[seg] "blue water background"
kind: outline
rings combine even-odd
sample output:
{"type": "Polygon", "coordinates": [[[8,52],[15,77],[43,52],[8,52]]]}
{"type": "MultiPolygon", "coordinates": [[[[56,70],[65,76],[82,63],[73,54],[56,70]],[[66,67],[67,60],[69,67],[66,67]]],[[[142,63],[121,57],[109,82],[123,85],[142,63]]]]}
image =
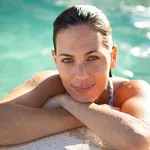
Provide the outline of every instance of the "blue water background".
{"type": "Polygon", "coordinates": [[[51,49],[53,49],[52,36],[53,22],[57,15],[70,6],[77,4],[88,4],[97,6],[99,9],[103,10],[109,19],[113,30],[113,39],[114,43],[118,46],[119,50],[118,55],[118,62],[116,67],[113,71],[114,75],[125,77],[131,79],[141,79],[145,80],[150,83],[150,0],[123,0],[125,1],[117,0],[107,0],[103,1],[97,0],[38,0],[0,0],[0,98],[4,97],[10,91],[20,84],[24,82],[32,76],[41,71],[45,70],[56,69],[53,60],[51,56],[51,49]]]}

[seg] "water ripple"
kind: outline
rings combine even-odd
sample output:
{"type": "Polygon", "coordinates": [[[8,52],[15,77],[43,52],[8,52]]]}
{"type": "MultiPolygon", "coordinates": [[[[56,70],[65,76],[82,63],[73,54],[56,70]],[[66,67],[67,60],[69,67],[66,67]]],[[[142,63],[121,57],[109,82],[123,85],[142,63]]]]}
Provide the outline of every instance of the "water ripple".
{"type": "Polygon", "coordinates": [[[142,47],[144,48],[137,47],[133,47],[135,48],[132,48],[130,52],[131,52],[131,54],[137,57],[150,57],[150,47],[144,47],[146,48],[142,47]]]}

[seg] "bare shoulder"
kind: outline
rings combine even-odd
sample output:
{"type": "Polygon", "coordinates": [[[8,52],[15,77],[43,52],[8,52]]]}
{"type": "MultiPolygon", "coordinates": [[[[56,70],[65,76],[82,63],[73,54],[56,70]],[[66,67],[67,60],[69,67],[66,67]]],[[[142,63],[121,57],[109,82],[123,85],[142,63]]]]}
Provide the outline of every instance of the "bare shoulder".
{"type": "Polygon", "coordinates": [[[1,103],[6,102],[17,103],[17,102],[19,98],[20,103],[23,103],[24,106],[26,102],[27,104],[30,98],[33,99],[35,98],[37,102],[37,99],[41,99],[42,102],[42,99],[47,99],[50,97],[57,95],[62,94],[65,92],[65,88],[64,88],[59,75],[58,71],[54,70],[47,70],[38,73],[23,83],[19,85],[19,86],[15,88],[9,93],[1,100],[1,103]]]}
{"type": "Polygon", "coordinates": [[[65,92],[65,90],[60,77],[59,74],[60,73],[56,70],[47,70],[43,71],[37,74],[27,81],[25,82],[25,86],[29,89],[31,89],[36,88],[38,92],[38,89],[49,90],[52,95],[53,96],[61,94],[65,92]]]}
{"type": "Polygon", "coordinates": [[[59,74],[57,70],[47,70],[40,72],[36,74],[24,83],[24,87],[25,86],[28,88],[33,88],[37,86],[42,82],[45,80],[49,81],[50,79],[50,78],[54,77],[52,78],[58,78],[59,76],[59,74]]]}
{"type": "Polygon", "coordinates": [[[122,84],[127,82],[128,80],[129,82],[129,79],[115,76],[111,78],[112,82],[113,82],[114,92],[114,96],[115,96],[122,84]]]}
{"type": "Polygon", "coordinates": [[[119,79],[115,79],[114,84],[115,85],[117,89],[115,94],[115,105],[121,107],[123,103],[131,98],[136,97],[137,99],[148,100],[150,97],[150,86],[146,81],[142,80],[130,80],[120,79],[120,82],[119,79]]]}

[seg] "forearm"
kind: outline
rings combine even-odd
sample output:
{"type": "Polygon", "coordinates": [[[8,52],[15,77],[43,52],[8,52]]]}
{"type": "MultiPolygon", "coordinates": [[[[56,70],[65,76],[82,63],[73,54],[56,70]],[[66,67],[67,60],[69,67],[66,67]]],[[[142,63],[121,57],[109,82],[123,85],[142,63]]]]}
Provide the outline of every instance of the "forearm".
{"type": "Polygon", "coordinates": [[[92,130],[101,138],[108,143],[111,147],[124,150],[129,149],[129,147],[133,147],[138,146],[137,144],[141,145],[141,142],[145,142],[141,135],[146,134],[143,132],[146,132],[143,128],[139,123],[138,119],[135,118],[127,114],[112,109],[107,105],[97,105],[93,103],[94,104],[85,104],[79,103],[75,101],[68,101],[64,103],[63,107],[67,110],[84,124],[92,130]]]}
{"type": "Polygon", "coordinates": [[[81,122],[75,118],[65,110],[63,109],[46,110],[42,109],[31,108],[15,104],[0,104],[0,145],[10,145],[22,143],[36,139],[42,137],[52,134],[64,131],[82,126],[81,122]]]}

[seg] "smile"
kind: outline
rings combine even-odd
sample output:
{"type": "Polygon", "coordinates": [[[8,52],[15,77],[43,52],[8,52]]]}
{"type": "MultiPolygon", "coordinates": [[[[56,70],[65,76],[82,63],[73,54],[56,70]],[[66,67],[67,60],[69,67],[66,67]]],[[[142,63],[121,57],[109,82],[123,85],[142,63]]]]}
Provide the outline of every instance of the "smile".
{"type": "Polygon", "coordinates": [[[77,91],[81,93],[89,92],[95,85],[94,83],[93,85],[92,85],[88,87],[74,87],[76,90],[77,91]]]}

